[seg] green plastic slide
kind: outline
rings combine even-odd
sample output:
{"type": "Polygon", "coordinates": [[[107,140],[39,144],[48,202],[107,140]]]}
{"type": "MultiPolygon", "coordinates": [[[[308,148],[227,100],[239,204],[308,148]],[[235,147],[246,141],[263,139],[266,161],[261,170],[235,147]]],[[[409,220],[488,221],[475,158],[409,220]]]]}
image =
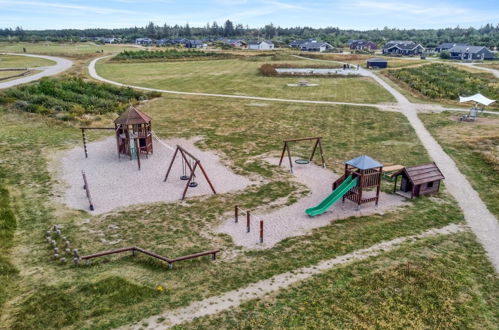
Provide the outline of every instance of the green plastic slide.
{"type": "Polygon", "coordinates": [[[306,212],[309,216],[314,216],[319,215],[327,211],[331,206],[345,195],[350,190],[357,185],[358,178],[353,179],[352,175],[351,175],[325,199],[318,205],[314,207],[307,209],[306,212]]]}

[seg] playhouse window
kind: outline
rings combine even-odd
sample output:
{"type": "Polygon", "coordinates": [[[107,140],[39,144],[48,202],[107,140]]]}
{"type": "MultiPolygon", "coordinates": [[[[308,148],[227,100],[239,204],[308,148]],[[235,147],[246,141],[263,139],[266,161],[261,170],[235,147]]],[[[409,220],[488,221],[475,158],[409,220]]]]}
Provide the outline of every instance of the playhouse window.
{"type": "Polygon", "coordinates": [[[429,188],[433,187],[434,183],[435,182],[430,182],[428,183],[427,184],[427,188],[429,188]]]}

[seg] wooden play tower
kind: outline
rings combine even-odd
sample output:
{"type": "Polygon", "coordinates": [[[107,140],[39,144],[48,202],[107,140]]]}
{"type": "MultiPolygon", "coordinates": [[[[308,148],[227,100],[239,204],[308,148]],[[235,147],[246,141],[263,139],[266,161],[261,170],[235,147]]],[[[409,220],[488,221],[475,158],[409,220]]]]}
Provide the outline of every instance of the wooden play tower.
{"type": "Polygon", "coordinates": [[[377,206],[379,199],[383,165],[377,161],[366,155],[363,155],[346,162],[345,165],[345,174],[333,183],[333,190],[337,188],[350,174],[355,178],[358,177],[358,184],[343,196],[343,200],[348,199],[352,201],[358,205],[358,209],[363,204],[374,201],[377,206]]]}
{"type": "Polygon", "coordinates": [[[136,155],[143,154],[148,155],[153,153],[151,118],[132,105],[130,105],[125,112],[124,112],[114,121],[115,125],[117,144],[118,155],[125,155],[131,158],[136,155]]]}

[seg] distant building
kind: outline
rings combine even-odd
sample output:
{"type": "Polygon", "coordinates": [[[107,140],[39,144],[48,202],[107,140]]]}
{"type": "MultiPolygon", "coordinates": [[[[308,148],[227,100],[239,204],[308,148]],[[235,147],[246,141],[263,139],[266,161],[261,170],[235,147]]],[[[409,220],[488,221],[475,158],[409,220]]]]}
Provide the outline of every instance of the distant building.
{"type": "Polygon", "coordinates": [[[398,55],[406,55],[410,56],[415,55],[421,55],[426,49],[420,44],[416,43],[412,41],[390,41],[384,45],[383,50],[383,54],[398,55]]]}
{"type": "Polygon", "coordinates": [[[367,60],[367,67],[370,68],[387,68],[388,66],[388,62],[386,59],[378,58],[372,58],[367,60]]]}
{"type": "Polygon", "coordinates": [[[468,46],[468,44],[464,43],[441,43],[440,45],[435,48],[435,50],[436,52],[447,51],[453,47],[456,46],[468,46]]]}
{"type": "Polygon", "coordinates": [[[300,40],[295,40],[288,44],[288,46],[292,48],[296,48],[300,49],[302,44],[309,42],[315,42],[318,40],[311,38],[310,39],[300,40]]]}
{"type": "Polygon", "coordinates": [[[153,40],[149,38],[139,38],[135,39],[135,44],[140,45],[151,45],[153,42],[153,40]]]}
{"type": "Polygon", "coordinates": [[[333,50],[334,48],[332,45],[326,42],[322,42],[313,41],[309,42],[305,42],[300,45],[300,50],[305,51],[323,52],[333,50]]]}
{"type": "Polygon", "coordinates": [[[271,50],[275,48],[274,44],[270,41],[264,40],[263,41],[251,42],[248,45],[248,49],[253,50],[271,50]]]}
{"type": "Polygon", "coordinates": [[[377,45],[373,42],[365,40],[351,40],[350,42],[349,40],[349,45],[350,49],[355,50],[373,50],[377,49],[377,45]]]}
{"type": "Polygon", "coordinates": [[[203,48],[207,47],[207,43],[206,45],[202,40],[187,40],[185,43],[185,47],[188,48],[195,48],[200,49],[198,48],[203,48]]]}
{"type": "Polygon", "coordinates": [[[463,60],[494,60],[494,55],[489,49],[484,46],[470,46],[464,45],[466,46],[454,46],[448,50],[452,59],[463,60]]]}

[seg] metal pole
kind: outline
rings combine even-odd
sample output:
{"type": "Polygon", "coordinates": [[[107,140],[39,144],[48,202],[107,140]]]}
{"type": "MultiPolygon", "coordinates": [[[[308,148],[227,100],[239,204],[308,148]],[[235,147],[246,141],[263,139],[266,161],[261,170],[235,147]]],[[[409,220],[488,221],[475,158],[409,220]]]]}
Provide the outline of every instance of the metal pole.
{"type": "Polygon", "coordinates": [[[235,223],[238,223],[238,206],[235,206],[235,223]]]}
{"type": "Polygon", "coordinates": [[[250,211],[246,211],[247,217],[247,233],[251,232],[250,231],[250,211]]]}

